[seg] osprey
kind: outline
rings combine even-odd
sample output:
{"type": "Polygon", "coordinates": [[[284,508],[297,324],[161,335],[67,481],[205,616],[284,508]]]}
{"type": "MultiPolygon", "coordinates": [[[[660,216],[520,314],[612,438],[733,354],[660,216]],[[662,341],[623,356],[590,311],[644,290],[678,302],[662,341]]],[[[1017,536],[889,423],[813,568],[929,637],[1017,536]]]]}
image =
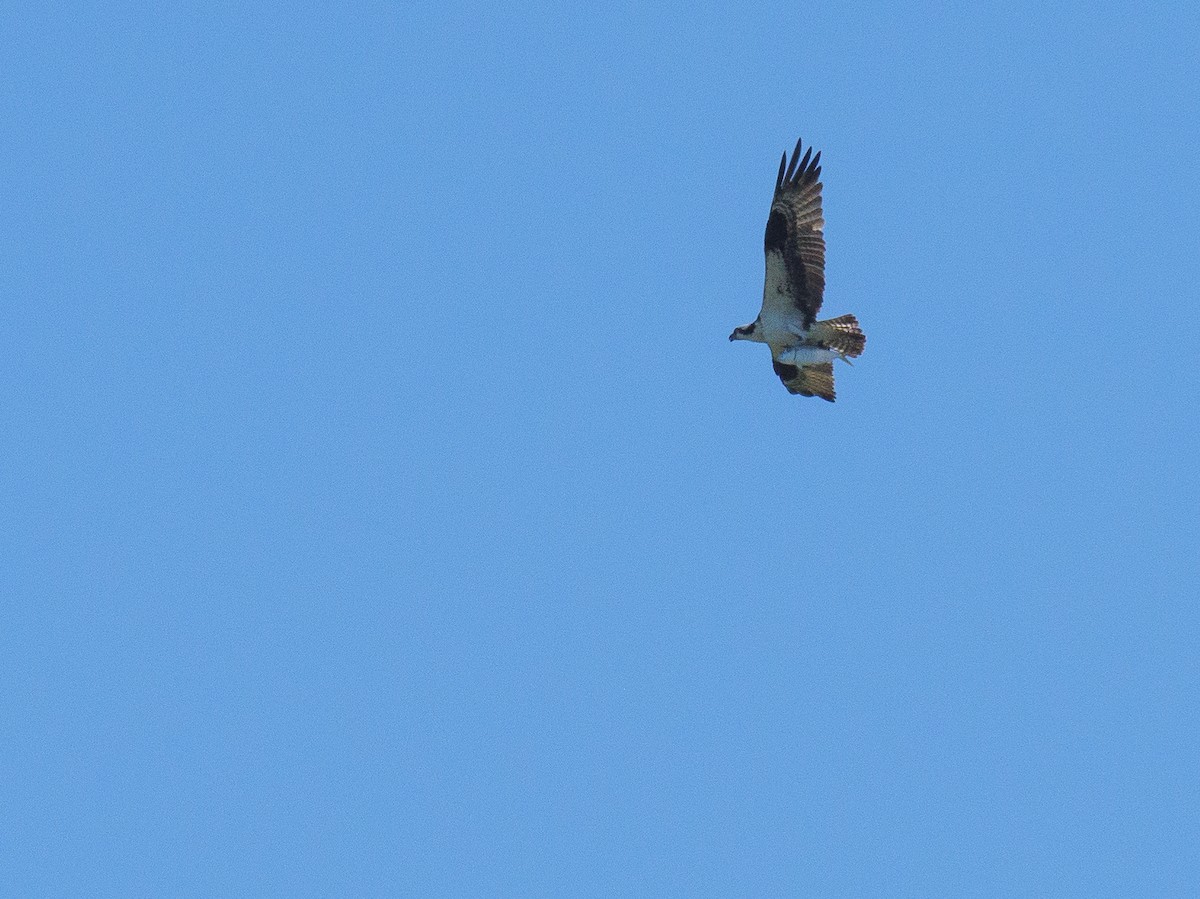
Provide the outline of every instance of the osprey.
{"type": "Polygon", "coordinates": [[[797,142],[789,165],[786,151],[780,165],[764,240],[766,271],[762,307],[754,323],[735,329],[728,339],[764,342],[770,347],[774,370],[790,393],[834,401],[833,359],[839,358],[846,361],[863,353],[865,337],[852,313],[820,322],[815,319],[822,304],[824,284],[824,247],[819,152],[813,157],[811,146],[800,160],[801,140],[797,142]]]}

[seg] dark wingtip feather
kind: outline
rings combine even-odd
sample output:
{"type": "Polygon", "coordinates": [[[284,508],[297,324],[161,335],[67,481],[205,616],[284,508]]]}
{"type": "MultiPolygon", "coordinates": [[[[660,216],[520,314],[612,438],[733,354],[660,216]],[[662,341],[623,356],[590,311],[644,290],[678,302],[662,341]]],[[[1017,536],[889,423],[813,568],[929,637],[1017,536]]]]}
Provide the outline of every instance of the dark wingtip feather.
{"type": "Polygon", "coordinates": [[[802,146],[802,138],[797,143],[790,158],[786,152],[782,156],[779,171],[776,182],[776,192],[803,184],[811,184],[819,178],[821,171],[820,161],[822,153],[818,151],[814,154],[814,149],[810,146],[801,158],[800,153],[802,146]]]}
{"type": "Polygon", "coordinates": [[[793,152],[790,163],[787,168],[784,180],[787,183],[791,183],[796,170],[799,157],[799,151],[802,143],[798,140],[797,144],[793,152]]]}
{"type": "Polygon", "coordinates": [[[810,157],[812,156],[812,147],[810,146],[803,159],[798,166],[795,174],[794,183],[800,183],[804,180],[809,164],[810,157]]]}

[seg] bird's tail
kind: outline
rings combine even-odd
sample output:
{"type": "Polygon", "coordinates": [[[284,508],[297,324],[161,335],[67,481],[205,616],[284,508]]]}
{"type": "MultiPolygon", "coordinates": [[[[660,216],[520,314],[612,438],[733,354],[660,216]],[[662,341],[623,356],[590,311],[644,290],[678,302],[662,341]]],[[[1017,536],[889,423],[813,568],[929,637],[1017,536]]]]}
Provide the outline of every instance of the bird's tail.
{"type": "Polygon", "coordinates": [[[866,339],[855,316],[851,313],[831,319],[814,323],[815,337],[830,349],[840,354],[844,359],[858,357],[864,350],[866,339]]]}

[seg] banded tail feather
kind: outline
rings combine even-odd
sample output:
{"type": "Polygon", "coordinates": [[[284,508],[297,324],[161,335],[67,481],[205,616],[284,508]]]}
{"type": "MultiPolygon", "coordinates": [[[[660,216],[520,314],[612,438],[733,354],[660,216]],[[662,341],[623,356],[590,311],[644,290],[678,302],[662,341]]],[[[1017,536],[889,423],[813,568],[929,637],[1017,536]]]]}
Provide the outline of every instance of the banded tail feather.
{"type": "Polygon", "coordinates": [[[865,347],[866,338],[854,314],[846,314],[833,319],[816,322],[813,329],[815,338],[830,349],[846,357],[855,358],[861,355],[865,347]]]}

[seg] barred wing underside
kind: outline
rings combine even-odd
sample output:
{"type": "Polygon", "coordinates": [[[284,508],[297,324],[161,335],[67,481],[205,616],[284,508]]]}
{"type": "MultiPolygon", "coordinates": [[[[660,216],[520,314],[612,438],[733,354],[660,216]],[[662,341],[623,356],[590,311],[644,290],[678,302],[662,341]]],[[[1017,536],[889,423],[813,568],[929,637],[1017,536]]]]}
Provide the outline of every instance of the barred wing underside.
{"type": "Polygon", "coordinates": [[[773,369],[790,393],[805,396],[817,396],[832,403],[835,399],[833,367],[831,362],[802,364],[798,366],[773,360],[773,369]]]}
{"type": "Polygon", "coordinates": [[[813,156],[811,146],[800,160],[801,141],[798,141],[789,164],[786,152],[781,161],[773,200],[765,233],[766,278],[761,316],[777,318],[796,318],[799,325],[807,330],[815,319],[823,301],[825,249],[824,245],[820,153],[813,156]]]}

